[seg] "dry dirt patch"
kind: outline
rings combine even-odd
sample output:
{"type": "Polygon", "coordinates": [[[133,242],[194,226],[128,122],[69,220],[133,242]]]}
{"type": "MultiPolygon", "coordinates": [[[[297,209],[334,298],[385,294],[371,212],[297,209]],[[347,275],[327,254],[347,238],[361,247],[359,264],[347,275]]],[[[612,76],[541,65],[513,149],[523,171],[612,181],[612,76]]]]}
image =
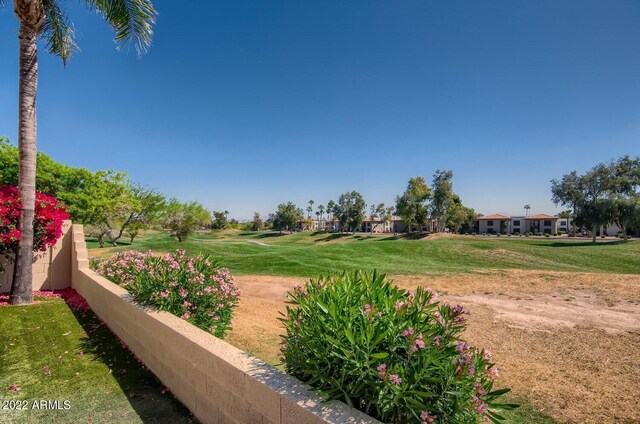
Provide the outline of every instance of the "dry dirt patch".
{"type": "MultiPolygon", "coordinates": [[[[463,304],[469,312],[467,338],[475,344],[491,349],[502,371],[501,384],[512,388],[515,395],[531,400],[535,406],[562,422],[575,423],[640,422],[640,292],[640,276],[524,271],[483,271],[469,274],[429,276],[397,276],[394,281],[402,287],[413,289],[419,285],[439,291],[445,301],[463,304]]],[[[236,278],[243,292],[228,340],[233,344],[271,363],[277,362],[279,336],[282,331],[277,317],[285,308],[285,292],[305,279],[267,276],[241,276],[236,278]]]]}

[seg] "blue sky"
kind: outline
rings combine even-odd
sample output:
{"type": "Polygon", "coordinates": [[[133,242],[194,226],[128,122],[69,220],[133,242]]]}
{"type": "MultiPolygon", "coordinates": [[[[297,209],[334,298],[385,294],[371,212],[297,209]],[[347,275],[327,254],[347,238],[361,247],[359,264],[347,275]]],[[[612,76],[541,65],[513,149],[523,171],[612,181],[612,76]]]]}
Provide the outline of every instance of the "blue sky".
{"type": "MultiPolygon", "coordinates": [[[[518,0],[466,1],[287,1],[265,0],[183,1],[155,0],[159,13],[152,50],[140,59],[133,51],[116,51],[111,30],[97,15],[86,12],[78,1],[64,1],[75,24],[81,50],[64,69],[60,61],[41,50],[38,122],[38,148],[62,162],[91,169],[127,170],[133,179],[184,200],[199,200],[210,209],[229,210],[234,217],[249,218],[254,210],[265,214],[289,199],[301,205],[311,199],[325,204],[347,190],[360,190],[368,203],[392,203],[412,175],[422,175],[429,180],[436,169],[453,169],[455,191],[477,212],[520,214],[525,203],[532,204],[532,212],[559,211],[549,200],[549,180],[575,169],[583,171],[596,163],[625,154],[640,155],[640,2],[635,0],[597,1],[518,0]]],[[[0,14],[0,133],[17,142],[17,23],[9,3],[0,14]]]]}

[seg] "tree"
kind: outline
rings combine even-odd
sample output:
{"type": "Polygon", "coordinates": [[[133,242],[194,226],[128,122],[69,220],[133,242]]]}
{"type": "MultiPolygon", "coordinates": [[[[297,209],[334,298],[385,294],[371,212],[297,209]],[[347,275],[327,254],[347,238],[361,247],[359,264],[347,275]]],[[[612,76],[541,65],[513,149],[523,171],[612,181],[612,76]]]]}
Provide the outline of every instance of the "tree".
{"type": "Polygon", "coordinates": [[[346,192],[339,197],[336,209],[336,214],[339,220],[341,230],[345,229],[349,232],[354,232],[362,225],[365,215],[366,204],[361,194],[355,191],[350,192],[346,192]]]}
{"type": "Polygon", "coordinates": [[[166,206],[166,200],[164,196],[155,190],[142,186],[134,186],[132,189],[133,196],[139,207],[131,213],[125,222],[120,227],[120,236],[125,229],[130,238],[130,243],[133,244],[134,239],[139,235],[140,231],[148,229],[153,225],[159,222],[160,217],[166,206]]]}
{"type": "Polygon", "coordinates": [[[272,218],[273,228],[281,232],[284,230],[293,231],[300,220],[303,219],[303,212],[291,202],[287,203],[279,204],[275,213],[272,218]]]}
{"type": "Polygon", "coordinates": [[[327,204],[326,211],[328,212],[326,213],[331,215],[331,219],[333,220],[335,216],[336,207],[337,207],[336,203],[332,200],[330,200],[327,204]]]}
{"type": "MultiPolygon", "coordinates": [[[[323,216],[325,209],[324,205],[321,204],[318,206],[319,218],[320,223],[323,222],[323,216]]],[[[324,228],[323,224],[320,229],[324,229],[324,228]]]]}
{"type": "MultiPolygon", "coordinates": [[[[19,21],[19,77],[18,144],[20,152],[20,163],[18,180],[18,187],[23,206],[19,218],[19,223],[22,234],[16,256],[14,279],[10,295],[12,304],[32,303],[33,224],[35,212],[36,176],[36,96],[38,81],[38,63],[37,40],[41,35],[46,41],[49,52],[60,57],[65,65],[76,47],[73,30],[62,8],[60,0],[14,0],[14,12],[19,21]]],[[[150,44],[156,13],[150,0],[84,0],[89,9],[102,14],[115,31],[115,39],[119,42],[132,41],[139,53],[146,50],[150,44]]]]}
{"type": "Polygon", "coordinates": [[[252,223],[252,230],[255,231],[262,231],[265,227],[264,223],[261,218],[260,214],[258,212],[254,212],[254,217],[252,223]]]}
{"type": "Polygon", "coordinates": [[[446,226],[454,232],[471,232],[473,228],[473,224],[476,216],[475,211],[471,208],[465,207],[462,202],[459,196],[453,193],[451,206],[449,208],[446,219],[446,226]]]}
{"type": "Polygon", "coordinates": [[[205,228],[211,225],[211,214],[199,203],[194,201],[183,203],[175,199],[171,199],[168,204],[164,213],[164,227],[169,231],[170,235],[176,237],[179,243],[183,241],[196,230],[205,228]]]}
{"type": "Polygon", "coordinates": [[[395,211],[395,209],[393,206],[389,206],[384,208],[384,210],[381,215],[381,218],[383,222],[383,224],[392,223],[395,211]]]}
{"type": "Polygon", "coordinates": [[[436,231],[440,232],[444,231],[449,209],[453,203],[453,189],[452,184],[453,172],[448,170],[437,170],[433,177],[433,190],[431,200],[431,217],[436,220],[436,231]]]}
{"type": "Polygon", "coordinates": [[[221,230],[227,228],[229,224],[227,217],[229,212],[227,211],[213,211],[213,219],[211,227],[215,230],[221,230]]]}
{"type": "Polygon", "coordinates": [[[426,223],[428,212],[427,204],[426,203],[430,196],[431,190],[422,176],[417,176],[409,180],[407,187],[403,195],[396,198],[396,213],[404,220],[407,225],[407,231],[411,233],[413,224],[417,225],[420,233],[425,223],[426,223]]]}
{"type": "Polygon", "coordinates": [[[525,216],[529,216],[528,215],[531,208],[530,204],[525,204],[527,205],[524,205],[525,212],[525,216]]]}
{"type": "Polygon", "coordinates": [[[611,199],[613,203],[613,220],[622,230],[625,241],[628,239],[628,230],[633,227],[638,227],[640,223],[640,194],[638,190],[640,187],[640,157],[632,158],[628,155],[620,158],[614,161],[609,165],[612,178],[611,188],[612,192],[611,199]]]}
{"type": "Polygon", "coordinates": [[[311,218],[313,210],[313,206],[315,202],[313,200],[309,200],[308,204],[310,205],[306,208],[308,214],[307,218],[311,218]]]}
{"type": "Polygon", "coordinates": [[[608,196],[610,191],[612,182],[610,168],[604,164],[598,164],[584,175],[580,179],[579,185],[582,189],[584,197],[578,206],[576,218],[577,224],[592,228],[592,232],[593,242],[596,243],[597,228],[610,222],[613,217],[614,207],[608,196]]]}
{"type": "Polygon", "coordinates": [[[385,212],[385,207],[384,203],[379,203],[378,205],[372,204],[370,207],[369,219],[371,220],[370,231],[372,235],[374,231],[375,221],[376,218],[380,218],[382,225],[384,225],[384,219],[383,219],[385,212]]]}
{"type": "Polygon", "coordinates": [[[581,180],[576,171],[572,171],[571,173],[564,175],[561,180],[555,179],[551,180],[551,184],[552,200],[556,205],[560,204],[571,208],[571,216],[566,219],[573,218],[572,234],[576,235],[576,225],[575,218],[579,204],[584,201],[584,191],[582,186],[581,188],[581,180]]]}

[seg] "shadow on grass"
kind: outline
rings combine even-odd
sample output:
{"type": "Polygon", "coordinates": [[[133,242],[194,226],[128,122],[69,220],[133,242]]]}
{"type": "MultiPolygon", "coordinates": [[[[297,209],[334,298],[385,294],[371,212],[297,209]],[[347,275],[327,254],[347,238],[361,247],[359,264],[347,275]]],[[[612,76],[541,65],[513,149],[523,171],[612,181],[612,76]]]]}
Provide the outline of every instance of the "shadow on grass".
{"type": "Polygon", "coordinates": [[[422,232],[423,233],[414,232],[412,233],[399,233],[389,237],[381,238],[377,241],[384,241],[405,240],[418,240],[426,238],[430,235],[430,233],[422,232]]]}
{"type": "Polygon", "coordinates": [[[558,242],[544,243],[532,243],[533,245],[551,247],[592,247],[609,246],[613,246],[628,243],[628,241],[620,240],[597,240],[595,244],[590,240],[588,241],[568,241],[564,242],[562,241],[558,242]]]}
{"type": "Polygon", "coordinates": [[[177,400],[154,374],[138,361],[136,357],[98,317],[92,310],[78,310],[65,299],[76,319],[86,333],[85,337],[80,341],[80,347],[85,356],[95,361],[99,361],[108,367],[111,374],[117,382],[132,408],[143,423],[161,423],[168,422],[182,424],[198,423],[189,410],[177,400]]]}
{"type": "MultiPolygon", "coordinates": [[[[104,248],[113,247],[127,246],[131,246],[133,244],[132,243],[124,241],[116,241],[115,246],[109,241],[105,240],[104,244],[104,248]]],[[[97,248],[98,246],[98,240],[95,238],[88,237],[84,240],[88,243],[95,244],[97,248]]]]}
{"type": "Polygon", "coordinates": [[[268,233],[263,233],[256,236],[255,238],[262,239],[268,238],[272,238],[281,237],[289,234],[291,233],[282,232],[284,233],[276,232],[270,232],[268,233]]]}
{"type": "Polygon", "coordinates": [[[322,242],[327,242],[331,241],[345,238],[352,237],[352,236],[357,237],[352,234],[348,233],[332,233],[326,237],[314,240],[315,243],[322,242]]]}

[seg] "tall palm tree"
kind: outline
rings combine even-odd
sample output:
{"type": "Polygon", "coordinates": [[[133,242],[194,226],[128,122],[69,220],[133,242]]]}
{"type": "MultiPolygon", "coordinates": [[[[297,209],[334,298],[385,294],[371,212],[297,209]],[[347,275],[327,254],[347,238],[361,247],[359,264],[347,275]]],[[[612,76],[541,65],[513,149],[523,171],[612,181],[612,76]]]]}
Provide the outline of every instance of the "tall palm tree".
{"type": "MultiPolygon", "coordinates": [[[[43,39],[49,52],[61,58],[65,66],[72,53],[77,49],[73,29],[61,7],[63,0],[13,0],[15,14],[19,21],[19,118],[18,139],[20,159],[18,184],[22,205],[19,220],[20,229],[22,233],[16,255],[13,283],[11,290],[11,304],[32,303],[33,224],[35,211],[36,152],[36,97],[38,81],[38,59],[37,42],[39,38],[43,39]]],[[[152,29],[157,13],[153,7],[151,0],[84,0],[89,10],[99,12],[113,28],[116,42],[121,46],[129,43],[133,44],[139,54],[145,52],[150,45],[153,33],[152,29]]],[[[0,0],[1,6],[5,0],[0,0]]]]}

